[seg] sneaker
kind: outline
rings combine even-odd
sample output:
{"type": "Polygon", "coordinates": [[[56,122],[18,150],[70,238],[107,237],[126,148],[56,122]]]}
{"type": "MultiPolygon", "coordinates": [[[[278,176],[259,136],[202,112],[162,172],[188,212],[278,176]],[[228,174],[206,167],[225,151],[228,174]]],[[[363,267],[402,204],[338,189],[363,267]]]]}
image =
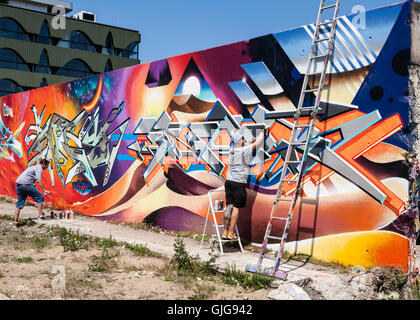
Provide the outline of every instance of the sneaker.
{"type": "Polygon", "coordinates": [[[227,239],[232,240],[238,240],[238,237],[233,233],[228,233],[227,239]]]}
{"type": "Polygon", "coordinates": [[[18,229],[19,225],[19,223],[17,222],[11,222],[10,224],[13,230],[14,228],[15,230],[18,229]]]}
{"type": "Polygon", "coordinates": [[[225,230],[222,236],[223,241],[224,240],[227,240],[228,238],[228,232],[229,231],[225,230]]]}

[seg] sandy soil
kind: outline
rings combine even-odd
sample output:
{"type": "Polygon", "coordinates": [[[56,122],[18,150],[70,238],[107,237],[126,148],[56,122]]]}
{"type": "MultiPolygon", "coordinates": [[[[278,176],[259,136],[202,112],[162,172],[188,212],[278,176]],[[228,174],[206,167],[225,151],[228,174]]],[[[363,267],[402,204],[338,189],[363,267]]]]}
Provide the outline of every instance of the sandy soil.
{"type": "Polygon", "coordinates": [[[267,288],[255,291],[225,284],[215,277],[197,278],[177,276],[176,271],[170,266],[168,257],[137,256],[131,251],[123,247],[104,248],[90,243],[87,249],[81,249],[77,251],[65,251],[61,244],[58,236],[51,234],[47,226],[43,226],[38,224],[22,226],[16,230],[10,225],[10,220],[3,218],[0,222],[0,293],[13,300],[32,299],[148,299],[156,300],[169,299],[221,299],[238,299],[263,300],[267,299],[267,288]]]}

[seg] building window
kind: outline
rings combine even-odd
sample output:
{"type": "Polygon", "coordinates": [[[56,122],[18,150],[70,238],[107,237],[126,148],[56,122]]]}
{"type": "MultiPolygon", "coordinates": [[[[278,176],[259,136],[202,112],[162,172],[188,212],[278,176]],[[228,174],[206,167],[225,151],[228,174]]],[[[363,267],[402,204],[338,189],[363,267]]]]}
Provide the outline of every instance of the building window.
{"type": "Polygon", "coordinates": [[[136,59],[138,60],[139,47],[139,43],[137,42],[133,42],[123,50],[121,51],[120,56],[132,59],[136,59]]]}
{"type": "Polygon", "coordinates": [[[35,72],[40,73],[49,74],[51,73],[49,65],[48,56],[46,50],[43,50],[43,51],[40,57],[39,63],[35,68],[35,72]]]}
{"type": "Polygon", "coordinates": [[[74,59],[70,61],[56,72],[57,75],[72,77],[76,78],[80,78],[94,75],[93,71],[92,71],[86,63],[81,60],[77,59],[74,59]]]}
{"type": "Polygon", "coordinates": [[[0,21],[0,37],[8,38],[27,41],[31,41],[29,35],[13,20],[9,18],[1,18],[0,21]]]}
{"type": "Polygon", "coordinates": [[[115,53],[113,42],[112,34],[109,32],[107,37],[106,40],[105,45],[102,49],[102,54],[112,55],[116,54],[115,53]]]}
{"type": "Polygon", "coordinates": [[[57,46],[60,47],[66,48],[77,49],[87,51],[94,52],[96,53],[97,51],[95,47],[92,43],[87,37],[86,35],[79,31],[72,31],[57,43],[57,46]]]}
{"type": "Polygon", "coordinates": [[[1,79],[0,82],[0,96],[4,96],[21,92],[23,91],[23,89],[13,81],[8,79],[1,79]]]}
{"type": "Polygon", "coordinates": [[[11,69],[26,71],[30,71],[29,67],[15,51],[8,49],[0,49],[0,68],[11,69]]]}
{"type": "Polygon", "coordinates": [[[35,42],[49,45],[51,44],[51,40],[48,25],[46,20],[45,20],[42,25],[41,28],[39,35],[36,36],[36,38],[35,42]]]}
{"type": "Polygon", "coordinates": [[[105,68],[104,72],[108,72],[113,71],[112,63],[111,60],[108,60],[105,66],[105,68]]]}

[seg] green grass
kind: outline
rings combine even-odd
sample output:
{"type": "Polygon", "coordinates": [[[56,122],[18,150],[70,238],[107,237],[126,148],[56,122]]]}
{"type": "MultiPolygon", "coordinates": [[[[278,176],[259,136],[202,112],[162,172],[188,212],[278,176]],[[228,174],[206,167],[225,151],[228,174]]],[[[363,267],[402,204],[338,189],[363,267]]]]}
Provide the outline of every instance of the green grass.
{"type": "Polygon", "coordinates": [[[30,243],[31,241],[37,249],[42,249],[50,246],[50,239],[46,238],[43,238],[35,237],[30,239],[30,243]]]}
{"type": "Polygon", "coordinates": [[[204,262],[199,259],[198,255],[194,257],[189,254],[185,247],[184,241],[180,237],[176,237],[174,244],[174,254],[171,260],[172,264],[175,268],[178,274],[182,276],[191,276],[195,277],[202,276],[212,276],[217,275],[218,272],[214,265],[216,261],[217,257],[210,252],[210,259],[204,262]]]}
{"type": "Polygon", "coordinates": [[[150,250],[150,249],[143,245],[139,244],[132,244],[125,242],[123,245],[123,247],[129,250],[135,254],[136,256],[149,257],[160,257],[161,255],[150,250]]]}
{"type": "Polygon", "coordinates": [[[111,234],[109,238],[102,238],[104,239],[99,238],[95,238],[94,240],[96,245],[100,247],[107,248],[113,248],[121,245],[117,241],[113,239],[112,238],[111,234]]]}
{"type": "Polygon", "coordinates": [[[84,249],[84,250],[88,250],[89,237],[80,235],[79,232],[75,233],[70,231],[65,228],[59,227],[54,227],[50,229],[50,231],[52,236],[58,236],[60,243],[63,247],[65,251],[72,251],[72,252],[84,249]]]}
{"type": "Polygon", "coordinates": [[[118,267],[118,264],[116,259],[119,255],[120,253],[119,251],[115,252],[109,252],[107,248],[104,248],[100,256],[92,255],[94,256],[90,257],[92,264],[88,264],[88,270],[92,272],[110,272],[118,267]]]}
{"type": "Polygon", "coordinates": [[[33,258],[31,257],[22,257],[20,258],[15,258],[14,261],[18,263],[33,263],[33,258]]]}
{"type": "Polygon", "coordinates": [[[248,289],[259,290],[264,288],[268,288],[273,279],[269,277],[261,275],[255,274],[246,273],[239,270],[237,270],[235,266],[227,266],[224,270],[222,281],[226,284],[231,285],[238,285],[244,288],[248,289]]]}

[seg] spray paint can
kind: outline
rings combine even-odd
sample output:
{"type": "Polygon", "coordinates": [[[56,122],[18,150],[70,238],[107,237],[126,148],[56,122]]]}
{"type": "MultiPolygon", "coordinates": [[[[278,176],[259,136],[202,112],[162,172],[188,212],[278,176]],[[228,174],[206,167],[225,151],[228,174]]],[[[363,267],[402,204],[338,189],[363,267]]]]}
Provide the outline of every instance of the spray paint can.
{"type": "Polygon", "coordinates": [[[71,209],[70,212],[70,219],[74,219],[74,213],[71,209]]]}
{"type": "Polygon", "coordinates": [[[214,200],[214,210],[217,211],[219,210],[219,200],[214,200]]]}
{"type": "Polygon", "coordinates": [[[222,200],[216,200],[215,199],[214,204],[215,211],[219,211],[223,210],[224,205],[224,201],[222,200]]]}

